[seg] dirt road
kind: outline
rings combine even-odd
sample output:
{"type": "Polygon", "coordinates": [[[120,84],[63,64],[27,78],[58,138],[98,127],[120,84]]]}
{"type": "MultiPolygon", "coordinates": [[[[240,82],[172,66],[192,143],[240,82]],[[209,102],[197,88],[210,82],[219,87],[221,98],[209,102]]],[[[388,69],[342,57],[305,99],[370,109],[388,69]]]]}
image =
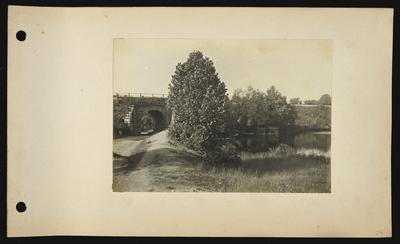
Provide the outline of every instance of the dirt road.
{"type": "Polygon", "coordinates": [[[182,181],[181,174],[196,170],[193,166],[198,159],[195,153],[187,149],[175,147],[168,142],[167,131],[163,131],[152,136],[142,138],[130,137],[115,139],[113,153],[114,151],[113,169],[114,173],[113,188],[114,191],[196,191],[192,182],[188,179],[185,185],[182,181]]]}

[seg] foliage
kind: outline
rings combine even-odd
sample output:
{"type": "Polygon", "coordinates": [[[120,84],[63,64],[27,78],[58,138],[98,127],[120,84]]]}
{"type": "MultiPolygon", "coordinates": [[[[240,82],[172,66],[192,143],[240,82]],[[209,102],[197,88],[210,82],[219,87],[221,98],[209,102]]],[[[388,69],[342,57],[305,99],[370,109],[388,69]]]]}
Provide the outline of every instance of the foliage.
{"type": "Polygon", "coordinates": [[[230,102],[231,103],[229,112],[234,121],[237,121],[237,127],[242,129],[247,127],[258,126],[288,126],[293,125],[294,121],[295,113],[292,105],[288,104],[285,97],[273,86],[268,89],[266,93],[259,90],[254,89],[250,86],[246,91],[239,89],[235,91],[230,102]]]}
{"type": "Polygon", "coordinates": [[[271,156],[269,157],[282,158],[286,158],[288,157],[296,154],[296,150],[292,147],[286,144],[281,144],[276,147],[272,148],[269,149],[268,154],[271,156]]]}
{"type": "Polygon", "coordinates": [[[227,99],[225,84],[220,80],[212,61],[208,57],[204,57],[200,51],[195,51],[190,54],[186,62],[177,64],[175,72],[169,85],[168,106],[171,110],[173,115],[173,120],[170,126],[169,133],[170,138],[174,141],[182,144],[206,156],[207,153],[216,148],[222,139],[221,135],[224,130],[225,126],[226,115],[225,111],[227,107],[226,103],[227,99]]]}
{"type": "Polygon", "coordinates": [[[295,115],[294,110],[292,106],[286,102],[286,97],[281,95],[281,93],[272,86],[271,88],[267,90],[267,104],[269,115],[269,119],[266,124],[272,125],[285,126],[293,125],[294,123],[294,119],[295,115]]]}
{"type": "Polygon", "coordinates": [[[304,104],[309,105],[331,105],[331,98],[329,94],[325,94],[321,96],[319,100],[313,100],[315,99],[310,100],[306,100],[305,99],[304,104]]]}
{"type": "Polygon", "coordinates": [[[295,125],[299,127],[307,128],[312,129],[326,129],[331,128],[331,109],[330,107],[320,106],[314,106],[310,107],[306,106],[296,106],[295,108],[297,116],[296,115],[295,121],[295,125]]]}
{"type": "Polygon", "coordinates": [[[290,99],[289,103],[294,105],[301,104],[301,102],[300,98],[293,98],[291,99],[290,99]]]}
{"type": "Polygon", "coordinates": [[[325,94],[321,96],[318,102],[319,105],[331,105],[331,98],[329,94],[325,94]]]}
{"type": "Polygon", "coordinates": [[[219,144],[216,148],[209,151],[206,156],[207,160],[207,161],[215,163],[224,164],[232,164],[240,162],[240,153],[239,149],[234,143],[230,142],[224,142],[219,144]]]}
{"type": "Polygon", "coordinates": [[[318,105],[318,101],[316,100],[305,100],[304,103],[306,105],[318,105]]]}
{"type": "Polygon", "coordinates": [[[235,116],[233,113],[233,106],[231,101],[227,95],[225,98],[225,102],[224,107],[225,105],[224,121],[223,134],[226,135],[233,135],[238,128],[238,123],[239,122],[235,121],[235,116]]]}
{"type": "Polygon", "coordinates": [[[141,120],[142,126],[142,130],[144,131],[148,131],[152,129],[154,129],[154,122],[152,118],[149,114],[146,114],[142,116],[141,120]]]}

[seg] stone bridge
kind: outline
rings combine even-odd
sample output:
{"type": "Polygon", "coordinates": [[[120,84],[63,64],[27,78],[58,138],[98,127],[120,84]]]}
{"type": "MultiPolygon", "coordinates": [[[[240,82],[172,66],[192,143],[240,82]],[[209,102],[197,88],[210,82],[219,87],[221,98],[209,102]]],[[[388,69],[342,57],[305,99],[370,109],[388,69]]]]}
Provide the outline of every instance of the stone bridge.
{"type": "Polygon", "coordinates": [[[171,119],[171,113],[167,107],[167,94],[156,94],[134,93],[122,94],[114,94],[113,100],[114,112],[114,136],[127,135],[135,135],[156,133],[167,128],[171,119]]]}

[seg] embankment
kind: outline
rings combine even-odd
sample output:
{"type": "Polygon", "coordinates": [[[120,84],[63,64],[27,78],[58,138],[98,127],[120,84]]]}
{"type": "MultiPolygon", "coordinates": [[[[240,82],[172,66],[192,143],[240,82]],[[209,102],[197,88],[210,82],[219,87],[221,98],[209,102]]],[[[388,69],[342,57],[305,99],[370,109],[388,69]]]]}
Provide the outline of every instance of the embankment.
{"type": "Polygon", "coordinates": [[[331,127],[331,106],[314,106],[300,105],[296,105],[295,108],[296,115],[295,122],[295,126],[300,129],[319,130],[329,130],[331,127]]]}

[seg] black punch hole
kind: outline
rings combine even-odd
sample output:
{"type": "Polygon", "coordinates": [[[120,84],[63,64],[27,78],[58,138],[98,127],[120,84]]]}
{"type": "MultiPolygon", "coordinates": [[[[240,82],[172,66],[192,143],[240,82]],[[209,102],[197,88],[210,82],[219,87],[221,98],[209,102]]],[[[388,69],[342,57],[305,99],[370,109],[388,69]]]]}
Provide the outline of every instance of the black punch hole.
{"type": "Polygon", "coordinates": [[[16,35],[17,40],[22,41],[24,41],[26,39],[26,35],[25,31],[20,30],[20,31],[17,32],[16,35]]]}
{"type": "Polygon", "coordinates": [[[26,206],[24,202],[19,202],[16,204],[16,208],[18,212],[25,212],[26,208],[26,206]]]}

